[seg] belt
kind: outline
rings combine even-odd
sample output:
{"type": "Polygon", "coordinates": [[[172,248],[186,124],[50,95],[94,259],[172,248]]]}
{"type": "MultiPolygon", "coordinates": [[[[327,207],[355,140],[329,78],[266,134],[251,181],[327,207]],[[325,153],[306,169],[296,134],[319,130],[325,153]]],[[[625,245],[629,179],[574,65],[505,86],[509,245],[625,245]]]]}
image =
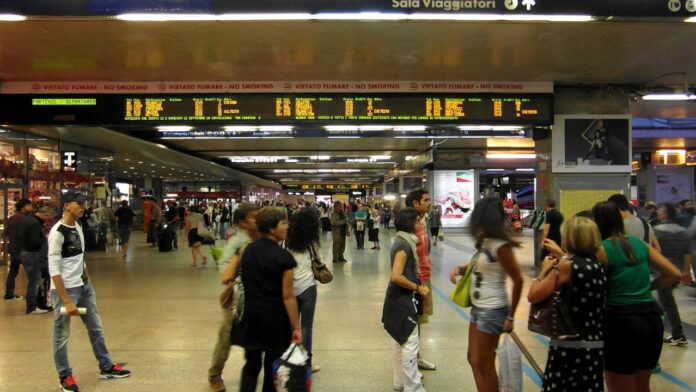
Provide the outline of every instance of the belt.
{"type": "Polygon", "coordinates": [[[577,341],[552,339],[549,345],[561,348],[582,349],[601,349],[605,346],[603,341],[589,341],[581,340],[577,341]]]}

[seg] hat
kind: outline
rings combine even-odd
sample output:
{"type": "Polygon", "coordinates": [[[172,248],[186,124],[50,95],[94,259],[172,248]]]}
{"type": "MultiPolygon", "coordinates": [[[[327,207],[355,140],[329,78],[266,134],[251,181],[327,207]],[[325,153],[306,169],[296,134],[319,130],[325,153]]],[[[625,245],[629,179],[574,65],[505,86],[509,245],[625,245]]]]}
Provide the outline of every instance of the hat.
{"type": "Polygon", "coordinates": [[[22,209],[23,207],[32,203],[29,199],[23,198],[21,199],[19,199],[15,204],[15,210],[18,211],[22,209]]]}
{"type": "Polygon", "coordinates": [[[63,204],[73,202],[82,203],[86,201],[87,197],[80,192],[76,190],[68,190],[67,192],[62,195],[61,199],[63,204]]]}

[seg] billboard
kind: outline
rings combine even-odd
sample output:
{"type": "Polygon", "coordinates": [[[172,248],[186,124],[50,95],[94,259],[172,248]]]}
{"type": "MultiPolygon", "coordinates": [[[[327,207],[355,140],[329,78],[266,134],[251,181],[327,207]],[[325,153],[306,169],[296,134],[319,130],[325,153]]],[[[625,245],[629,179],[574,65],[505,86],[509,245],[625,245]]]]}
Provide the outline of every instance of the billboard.
{"type": "Polygon", "coordinates": [[[433,204],[440,206],[442,214],[442,225],[446,228],[464,228],[476,200],[475,177],[474,170],[436,170],[434,173],[434,193],[433,204]]]}

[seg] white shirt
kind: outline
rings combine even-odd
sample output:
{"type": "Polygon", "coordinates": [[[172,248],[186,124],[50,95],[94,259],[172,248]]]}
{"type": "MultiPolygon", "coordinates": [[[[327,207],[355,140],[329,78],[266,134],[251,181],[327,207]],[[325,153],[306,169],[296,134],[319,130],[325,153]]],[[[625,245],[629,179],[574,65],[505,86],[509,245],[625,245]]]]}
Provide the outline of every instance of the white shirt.
{"type": "Polygon", "coordinates": [[[309,288],[316,285],[312,268],[312,263],[310,255],[310,252],[298,253],[292,251],[290,252],[297,263],[297,266],[294,270],[294,284],[295,296],[299,295],[309,288]]]}
{"type": "MultiPolygon", "coordinates": [[[[84,271],[84,237],[82,229],[79,224],[72,226],[66,225],[59,220],[51,229],[48,236],[48,257],[49,273],[51,277],[57,276],[61,276],[66,289],[84,286],[82,275],[84,271]],[[67,239],[63,233],[67,233],[68,237],[67,239]]],[[[51,279],[51,290],[55,288],[51,279]]]]}
{"type": "Polygon", "coordinates": [[[506,290],[506,279],[507,275],[498,259],[497,253],[499,248],[507,243],[503,241],[495,239],[485,239],[481,248],[487,248],[496,260],[490,260],[488,256],[481,250],[472,260],[476,259],[477,263],[474,272],[470,292],[472,303],[475,307],[486,309],[498,309],[508,307],[508,298],[506,290]]]}

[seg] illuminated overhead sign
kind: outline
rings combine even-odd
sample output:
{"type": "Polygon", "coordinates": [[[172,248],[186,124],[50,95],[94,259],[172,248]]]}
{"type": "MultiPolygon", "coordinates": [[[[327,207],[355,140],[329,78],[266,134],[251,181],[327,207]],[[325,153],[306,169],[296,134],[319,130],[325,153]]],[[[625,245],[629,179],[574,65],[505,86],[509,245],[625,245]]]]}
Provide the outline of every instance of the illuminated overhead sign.
{"type": "Polygon", "coordinates": [[[641,1],[629,0],[491,0],[365,0],[357,1],[335,0],[310,0],[298,1],[276,0],[147,0],[90,0],[74,1],[58,0],[48,1],[6,0],[0,4],[0,13],[7,13],[28,15],[71,16],[110,16],[135,13],[187,13],[198,15],[198,20],[217,20],[213,16],[218,15],[220,20],[225,20],[224,16],[233,14],[227,18],[234,20],[233,16],[240,13],[255,14],[268,14],[289,13],[303,15],[315,14],[319,17],[329,18],[338,13],[382,12],[386,13],[423,14],[433,13],[440,14],[456,13],[525,15],[529,14],[556,15],[581,15],[625,17],[664,17],[686,15],[696,12],[696,5],[690,0],[645,0],[641,1]]]}
{"type": "Polygon", "coordinates": [[[96,106],[97,102],[96,98],[35,98],[31,100],[33,106],[96,106]]]}
{"type": "Polygon", "coordinates": [[[394,124],[393,131],[415,132],[409,129],[399,129],[398,125],[439,123],[462,124],[509,124],[548,125],[553,122],[553,94],[441,93],[381,93],[353,94],[340,93],[314,94],[272,94],[191,94],[129,95],[107,94],[89,97],[72,96],[0,95],[0,122],[10,124],[58,124],[62,123],[111,125],[144,124],[159,126],[217,124],[228,127],[225,131],[235,131],[231,125],[241,128],[262,124],[266,125],[237,130],[247,136],[272,136],[293,135],[294,127],[287,125],[336,124],[369,124],[373,127],[359,126],[346,132],[378,132],[383,129],[379,124],[394,124]],[[83,103],[75,106],[55,105],[71,102],[83,103]],[[54,105],[38,105],[34,103],[50,103],[54,105]],[[250,130],[256,134],[247,135],[250,130]]]}

